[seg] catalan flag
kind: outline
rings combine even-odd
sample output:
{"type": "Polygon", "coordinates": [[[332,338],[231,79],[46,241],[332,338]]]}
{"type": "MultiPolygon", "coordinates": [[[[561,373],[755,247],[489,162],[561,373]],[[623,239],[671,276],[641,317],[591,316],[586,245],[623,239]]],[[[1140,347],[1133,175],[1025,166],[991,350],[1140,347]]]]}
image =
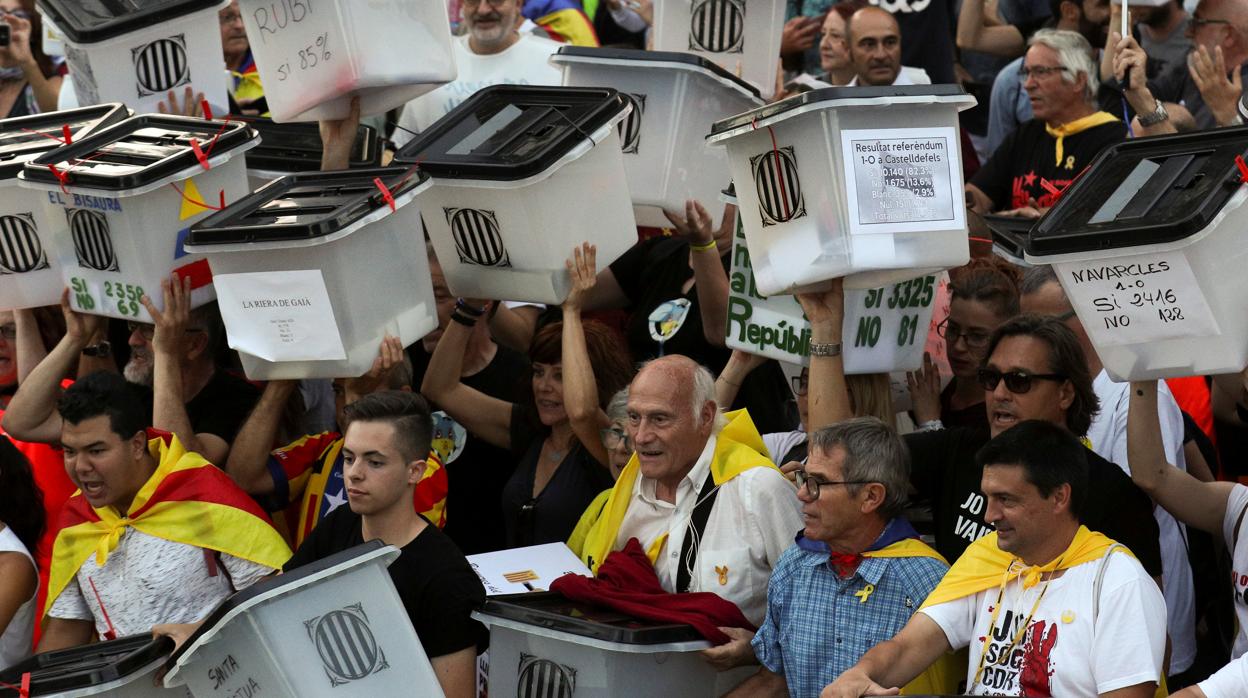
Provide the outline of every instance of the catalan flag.
{"type": "Polygon", "coordinates": [[[54,543],[49,580],[48,599],[56,599],[84,564],[104,565],[127,527],[161,539],[219,552],[278,570],[290,556],[290,549],[257,504],[224,473],[196,453],[188,452],[172,434],[149,428],[148,448],[158,467],[135,497],[124,517],[111,507],[99,509],[91,507],[80,490],[70,497],[62,511],[61,528],[54,543]]]}

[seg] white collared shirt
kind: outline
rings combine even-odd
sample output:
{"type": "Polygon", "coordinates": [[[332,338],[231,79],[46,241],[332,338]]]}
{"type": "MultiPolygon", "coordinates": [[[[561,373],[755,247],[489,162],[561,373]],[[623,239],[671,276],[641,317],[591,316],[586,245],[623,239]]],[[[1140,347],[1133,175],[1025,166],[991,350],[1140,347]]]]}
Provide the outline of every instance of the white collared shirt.
{"type": "MultiPolygon", "coordinates": [[[[902,66],[892,84],[896,86],[913,85],[924,85],[932,83],[930,78],[922,68],[917,68],[906,66],[902,66]]],[[[846,85],[847,87],[858,86],[858,76],[855,75],[853,79],[846,85]]]]}
{"type": "MultiPolygon", "coordinates": [[[[689,590],[716,593],[737,605],[750,622],[759,625],[765,616],[767,584],[772,568],[803,526],[795,487],[778,470],[760,467],[747,470],[721,486],[703,534],[689,590]]],[[[694,466],[678,486],[674,505],[657,498],[655,480],[639,476],[613,548],[620,549],[631,538],[637,538],[645,550],[661,535],[668,533],[669,537],[655,563],[655,570],[663,589],[675,591],[679,557],[699,490],[707,476],[717,439],[711,436],[694,466]]]]}

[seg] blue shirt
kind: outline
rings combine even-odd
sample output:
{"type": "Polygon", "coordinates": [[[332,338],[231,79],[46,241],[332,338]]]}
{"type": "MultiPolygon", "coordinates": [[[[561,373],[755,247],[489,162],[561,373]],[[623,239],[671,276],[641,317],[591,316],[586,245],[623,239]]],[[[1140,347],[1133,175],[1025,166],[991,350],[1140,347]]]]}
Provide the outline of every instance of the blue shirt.
{"type": "MultiPolygon", "coordinates": [[[[773,673],[784,675],[791,698],[817,696],[823,688],[856,663],[872,646],[892,638],[905,624],[947,571],[948,566],[933,558],[864,558],[853,575],[842,580],[830,566],[827,545],[799,537],[796,544],[785,551],[773,570],[768,583],[766,617],[751,644],[760,663],[773,673]]],[[[895,518],[886,530],[902,527],[909,529],[909,523],[895,518]]]]}

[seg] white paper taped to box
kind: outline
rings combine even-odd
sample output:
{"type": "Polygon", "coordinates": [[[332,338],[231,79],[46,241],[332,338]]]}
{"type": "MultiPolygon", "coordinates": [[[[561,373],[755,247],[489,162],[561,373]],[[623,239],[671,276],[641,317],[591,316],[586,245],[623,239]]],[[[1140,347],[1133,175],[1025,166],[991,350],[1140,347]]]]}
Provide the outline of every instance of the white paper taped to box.
{"type": "Polygon", "coordinates": [[[271,362],[293,361],[343,360],[347,357],[321,270],[294,270],[216,275],[214,279],[221,314],[227,329],[230,347],[271,362]]]}

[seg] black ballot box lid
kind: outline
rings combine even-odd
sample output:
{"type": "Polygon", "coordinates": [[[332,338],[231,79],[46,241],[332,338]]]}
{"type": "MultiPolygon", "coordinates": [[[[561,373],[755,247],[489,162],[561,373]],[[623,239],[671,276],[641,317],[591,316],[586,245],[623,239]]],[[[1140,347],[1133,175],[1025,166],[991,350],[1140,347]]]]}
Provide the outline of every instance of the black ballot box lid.
{"type": "Polygon", "coordinates": [[[988,214],[983,216],[984,223],[990,231],[993,244],[1009,255],[1012,260],[1023,260],[1027,242],[1030,236],[1030,231],[1036,223],[1036,219],[1013,216],[1006,216],[994,214],[988,214]]]}
{"type": "MultiPolygon", "coordinates": [[[[169,637],[153,638],[149,633],[35,655],[0,672],[0,683],[19,687],[23,674],[30,673],[30,696],[52,695],[79,689],[85,689],[124,679],[136,672],[141,671],[170,653],[174,644],[169,637]]],[[[16,698],[20,693],[14,688],[0,687],[0,698],[16,698]]]]}
{"type": "MultiPolygon", "coordinates": [[[[232,115],[230,119],[243,121],[259,133],[261,142],[246,154],[248,169],[290,173],[317,171],[321,169],[323,145],[317,123],[279,123],[267,118],[246,116],[242,117],[232,115]]],[[[376,128],[360,124],[349,157],[348,168],[375,167],[380,166],[382,153],[381,140],[376,128]]]]}
{"type": "Polygon", "coordinates": [[[1027,246],[1028,255],[1041,256],[1126,248],[1179,241],[1205,230],[1245,179],[1236,161],[1248,151],[1248,127],[1232,127],[1192,133],[1129,140],[1106,148],[1070,186],[1054,206],[1031,231],[1027,246]]]}
{"type": "Polygon", "coordinates": [[[211,158],[231,150],[248,147],[256,137],[256,132],[240,121],[217,121],[179,116],[147,114],[133,116],[45,154],[25,164],[22,176],[30,181],[116,191],[136,189],[201,165],[200,157],[211,158]]]}
{"type": "Polygon", "coordinates": [[[646,645],[705,641],[690,624],[666,623],[638,619],[616,611],[571,600],[555,592],[533,592],[490,597],[479,613],[492,616],[597,640],[626,644],[646,645]]]}
{"type": "Polygon", "coordinates": [[[51,17],[59,30],[75,43],[93,43],[116,37],[163,22],[173,20],[191,13],[216,7],[221,4],[221,0],[37,0],[38,8],[51,17]]]}
{"type": "Polygon", "coordinates": [[[86,136],[95,130],[115,124],[130,116],[129,110],[121,103],[106,103],[98,105],[30,115],[0,120],[0,179],[9,179],[21,172],[25,163],[63,145],[67,130],[71,143],[86,136]]]}
{"type": "Polygon", "coordinates": [[[494,85],[480,90],[440,119],[401,149],[395,159],[396,163],[416,165],[433,177],[503,181],[514,181],[537,175],[553,166],[605,124],[629,107],[617,90],[609,88],[543,87],[516,85],[494,85]]]}

